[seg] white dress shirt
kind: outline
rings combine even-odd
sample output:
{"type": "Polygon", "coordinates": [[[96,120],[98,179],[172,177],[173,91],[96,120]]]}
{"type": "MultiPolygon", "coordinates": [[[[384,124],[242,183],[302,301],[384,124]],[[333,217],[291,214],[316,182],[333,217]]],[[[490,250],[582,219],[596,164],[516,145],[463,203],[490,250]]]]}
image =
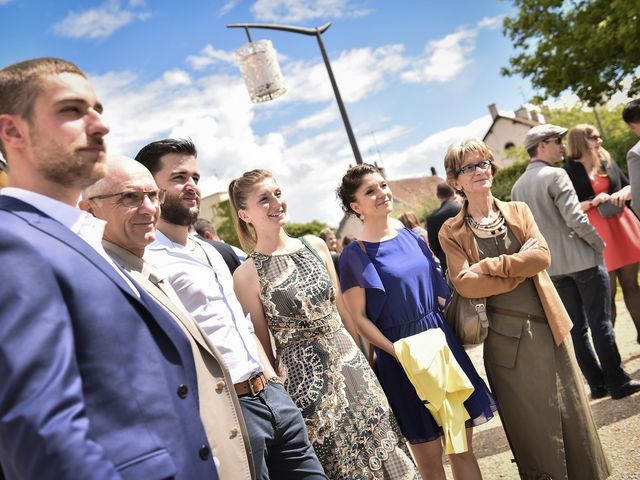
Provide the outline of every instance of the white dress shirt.
{"type": "Polygon", "coordinates": [[[205,332],[223,356],[234,383],[239,383],[262,371],[257,345],[252,334],[254,330],[250,319],[245,316],[233,290],[233,279],[222,257],[213,247],[190,236],[190,240],[198,244],[207,255],[209,262],[205,261],[187,247],[174,243],[158,230],[156,234],[156,240],[146,248],[144,259],[154,265],[164,273],[183,304],[189,313],[205,332]]]}
{"type": "Polygon", "coordinates": [[[88,244],[107,261],[129,286],[135,295],[140,299],[140,294],[135,286],[105,251],[102,242],[106,222],[80,209],[38,193],[20,188],[12,187],[5,187],[0,194],[12,197],[27,203],[68,228],[88,244]]]}

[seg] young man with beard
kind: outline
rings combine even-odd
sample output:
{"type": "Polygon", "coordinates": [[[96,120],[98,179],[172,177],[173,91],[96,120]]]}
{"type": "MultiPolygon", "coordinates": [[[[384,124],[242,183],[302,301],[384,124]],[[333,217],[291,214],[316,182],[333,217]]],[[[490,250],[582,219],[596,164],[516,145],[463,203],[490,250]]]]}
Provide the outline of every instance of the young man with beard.
{"type": "Polygon", "coordinates": [[[210,245],[188,234],[190,226],[197,219],[200,205],[199,173],[196,160],[197,150],[190,140],[167,139],[148,144],[137,154],[136,159],[151,171],[159,188],[167,190],[155,241],[146,248],[145,258],[163,272],[186,308],[222,355],[229,368],[234,387],[238,395],[250,439],[257,479],[327,479],[309,441],[303,418],[276,375],[254,332],[250,319],[246,318],[233,290],[232,276],[219,253],[210,245]]]}
{"type": "Polygon", "coordinates": [[[110,130],[102,119],[102,106],[84,73],[76,66],[58,58],[38,58],[0,69],[0,149],[10,168],[9,185],[0,196],[0,366],[0,479],[137,479],[168,478],[183,479],[218,478],[199,414],[195,367],[188,340],[172,319],[108,257],[101,244],[104,224],[76,207],[81,191],[105,175],[105,136],[110,130]]]}

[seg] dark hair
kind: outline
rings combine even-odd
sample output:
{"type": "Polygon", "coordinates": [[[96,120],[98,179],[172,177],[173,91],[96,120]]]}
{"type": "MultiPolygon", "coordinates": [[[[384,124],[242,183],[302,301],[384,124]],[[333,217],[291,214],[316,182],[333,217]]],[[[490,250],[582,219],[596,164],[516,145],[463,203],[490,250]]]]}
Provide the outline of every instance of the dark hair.
{"type": "Polygon", "coordinates": [[[345,235],[342,240],[342,245],[343,249],[345,247],[357,239],[354,235],[345,235]]]}
{"type": "Polygon", "coordinates": [[[209,220],[203,218],[199,218],[194,221],[193,226],[194,230],[196,231],[199,236],[204,236],[207,231],[215,235],[216,233],[215,228],[209,220]]]}
{"type": "Polygon", "coordinates": [[[634,99],[626,104],[623,110],[622,115],[623,120],[627,123],[640,123],[640,99],[634,99]]]}
{"type": "Polygon", "coordinates": [[[243,173],[243,175],[231,181],[228,190],[232,216],[241,245],[246,251],[252,251],[256,245],[257,237],[254,228],[249,224],[240,218],[238,211],[243,210],[247,208],[247,197],[252,188],[258,183],[268,178],[274,178],[270,171],[260,169],[256,169],[243,173]]]}
{"type": "Polygon", "coordinates": [[[455,192],[446,182],[442,182],[437,185],[436,189],[436,193],[438,197],[443,198],[452,198],[455,192]]]}
{"type": "Polygon", "coordinates": [[[193,142],[190,138],[182,139],[173,139],[169,138],[153,142],[147,145],[140,150],[134,159],[142,164],[154,175],[161,169],[160,160],[165,154],[174,153],[197,157],[197,150],[193,142]]]}
{"type": "Polygon", "coordinates": [[[355,194],[359,187],[361,186],[363,177],[370,174],[378,173],[382,175],[382,173],[379,168],[371,164],[363,163],[349,168],[343,177],[340,185],[336,190],[336,194],[341,203],[341,207],[345,213],[357,216],[357,213],[351,208],[350,204],[356,201],[355,194]]]}
{"type": "MultiPolygon", "coordinates": [[[[34,104],[39,94],[43,91],[45,77],[65,73],[73,73],[86,78],[86,76],[75,64],[59,58],[45,57],[25,61],[8,66],[0,70],[0,115],[6,114],[19,116],[31,123],[34,104]]],[[[6,157],[4,146],[0,139],[0,152],[6,157]]]]}

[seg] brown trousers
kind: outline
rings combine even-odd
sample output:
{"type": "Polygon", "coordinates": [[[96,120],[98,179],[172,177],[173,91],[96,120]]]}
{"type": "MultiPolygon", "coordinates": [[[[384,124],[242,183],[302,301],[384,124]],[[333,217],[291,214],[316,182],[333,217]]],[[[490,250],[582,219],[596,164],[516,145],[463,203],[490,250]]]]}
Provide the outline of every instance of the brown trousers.
{"type": "Polygon", "coordinates": [[[522,479],[585,480],[603,480],[609,477],[610,469],[601,444],[577,366],[571,342],[566,340],[556,348],[548,324],[530,321],[525,319],[496,314],[490,317],[490,331],[484,345],[485,366],[491,388],[499,403],[501,419],[522,479]]]}

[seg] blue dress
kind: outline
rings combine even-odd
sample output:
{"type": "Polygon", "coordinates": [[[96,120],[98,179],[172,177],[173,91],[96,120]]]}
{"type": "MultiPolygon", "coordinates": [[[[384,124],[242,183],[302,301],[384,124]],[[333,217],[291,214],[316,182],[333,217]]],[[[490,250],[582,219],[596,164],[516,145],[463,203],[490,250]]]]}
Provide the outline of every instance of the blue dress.
{"type": "MultiPolygon", "coordinates": [[[[468,356],[443,317],[437,302],[437,296],[448,298],[450,294],[448,286],[437,267],[427,246],[410,229],[399,229],[397,237],[377,243],[362,242],[366,249],[366,254],[355,241],[346,247],[340,258],[340,281],[343,292],[354,287],[365,288],[367,316],[391,342],[420,333],[431,328],[441,328],[444,332],[450,349],[475,388],[474,392],[464,404],[471,418],[466,426],[478,425],[492,418],[497,406],[484,381],[480,378],[468,356]]],[[[399,363],[383,350],[376,348],[378,373],[380,382],[403,433],[410,443],[420,443],[434,440],[443,434],[441,429],[418,397],[413,386],[399,363]]]]}

